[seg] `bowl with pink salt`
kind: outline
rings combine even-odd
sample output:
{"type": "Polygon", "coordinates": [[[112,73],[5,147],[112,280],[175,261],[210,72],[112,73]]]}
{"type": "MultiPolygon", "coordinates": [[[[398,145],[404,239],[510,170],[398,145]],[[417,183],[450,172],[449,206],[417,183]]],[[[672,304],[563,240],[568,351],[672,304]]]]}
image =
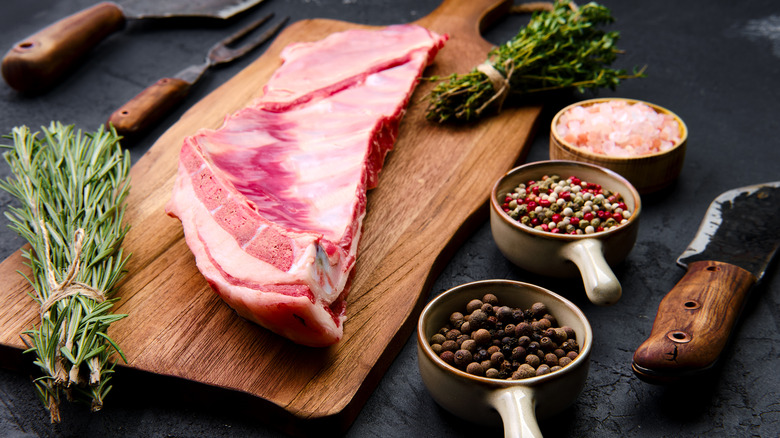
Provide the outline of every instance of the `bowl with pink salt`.
{"type": "Polygon", "coordinates": [[[628,179],[641,194],[653,193],[666,188],[677,179],[682,169],[687,141],[687,127],[677,115],[660,106],[639,100],[620,98],[600,98],[582,101],[568,106],[559,111],[552,120],[550,139],[550,159],[579,161],[598,165],[614,171],[628,179]]]}

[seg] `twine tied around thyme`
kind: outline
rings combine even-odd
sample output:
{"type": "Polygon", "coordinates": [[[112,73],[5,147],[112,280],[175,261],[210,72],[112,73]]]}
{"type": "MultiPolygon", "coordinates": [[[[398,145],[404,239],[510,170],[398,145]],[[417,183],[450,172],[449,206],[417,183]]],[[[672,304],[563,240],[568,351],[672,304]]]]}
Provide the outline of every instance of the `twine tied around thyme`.
{"type": "Polygon", "coordinates": [[[510,90],[510,85],[509,78],[511,78],[511,70],[508,72],[506,77],[497,70],[491,62],[486,61],[476,67],[476,70],[487,76],[495,92],[495,93],[482,107],[478,112],[496,102],[499,112],[510,90]]]}
{"type": "MultiPolygon", "coordinates": [[[[494,102],[497,106],[497,110],[500,112],[506,97],[510,94],[511,88],[510,80],[514,71],[514,67],[512,64],[505,75],[495,68],[492,62],[488,60],[476,67],[476,70],[484,74],[489,80],[495,92],[493,96],[478,109],[476,113],[481,113],[485,108],[490,107],[494,102]]],[[[510,14],[524,14],[543,11],[552,11],[555,5],[551,2],[531,2],[526,4],[515,5],[510,8],[510,14]]],[[[577,6],[573,1],[568,5],[573,11],[577,11],[577,6]]]]}

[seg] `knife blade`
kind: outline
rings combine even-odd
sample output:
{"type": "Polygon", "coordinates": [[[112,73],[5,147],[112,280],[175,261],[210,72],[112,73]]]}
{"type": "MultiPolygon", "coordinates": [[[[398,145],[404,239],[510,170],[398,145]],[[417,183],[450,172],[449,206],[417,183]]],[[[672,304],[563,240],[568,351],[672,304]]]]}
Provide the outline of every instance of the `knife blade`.
{"type": "Polygon", "coordinates": [[[698,376],[713,368],[720,358],[752,287],[761,280],[780,246],[780,228],[776,224],[780,209],[780,181],[733,189],[721,194],[710,205],[694,239],[677,260],[678,264],[687,269],[686,274],[661,301],[649,336],[633,354],[632,370],[641,380],[652,383],[672,383],[688,377],[698,376]]]}
{"type": "Polygon", "coordinates": [[[15,44],[2,59],[2,74],[6,82],[17,91],[28,93],[39,93],[51,87],[93,48],[110,35],[123,29],[128,19],[142,19],[188,18],[226,20],[261,3],[264,0],[186,0],[170,1],[148,0],[126,0],[121,3],[103,2],[70,15],[15,44]]]}

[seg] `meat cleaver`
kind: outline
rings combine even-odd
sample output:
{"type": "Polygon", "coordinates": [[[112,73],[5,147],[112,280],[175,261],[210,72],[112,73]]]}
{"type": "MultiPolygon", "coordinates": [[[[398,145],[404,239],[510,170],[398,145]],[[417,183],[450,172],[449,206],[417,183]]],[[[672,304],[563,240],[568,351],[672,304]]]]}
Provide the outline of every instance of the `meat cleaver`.
{"type": "Polygon", "coordinates": [[[686,274],[661,301],[648,339],[641,344],[633,356],[632,369],[641,380],[652,383],[672,383],[684,378],[698,376],[710,369],[717,363],[753,285],[760,281],[780,245],[780,229],[777,225],[777,219],[780,215],[780,181],[729,190],[717,197],[710,206],[694,239],[676,262],[687,269],[686,274]]]}
{"type": "Polygon", "coordinates": [[[110,2],[100,3],[69,16],[45,28],[14,45],[4,57],[2,63],[2,74],[8,84],[17,91],[34,93],[43,91],[52,86],[96,45],[110,35],[122,29],[128,19],[192,18],[225,20],[262,2],[264,0],[127,0],[121,4],[110,2]]]}

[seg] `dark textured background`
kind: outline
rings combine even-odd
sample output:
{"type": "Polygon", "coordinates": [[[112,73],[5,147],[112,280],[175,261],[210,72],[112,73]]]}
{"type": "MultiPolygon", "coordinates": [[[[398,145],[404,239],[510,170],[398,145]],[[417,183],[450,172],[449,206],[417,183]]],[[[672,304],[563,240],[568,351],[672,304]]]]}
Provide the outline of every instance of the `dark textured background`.
{"type": "MultiPolygon", "coordinates": [[[[667,387],[640,382],[629,369],[633,351],[648,336],[659,301],[684,273],[674,262],[691,240],[710,201],[727,189],[780,179],[780,151],[778,137],[780,106],[780,7],[775,0],[727,1],[648,0],[643,2],[603,1],[611,9],[622,37],[619,46],[627,52],[616,63],[623,68],[647,65],[648,78],[625,82],[617,91],[598,94],[644,99],[668,108],[683,117],[690,131],[688,151],[682,175],[673,189],[646,199],[637,245],[615,272],[625,288],[622,300],[612,307],[599,308],[586,301],[580,282],[533,276],[507,263],[495,247],[486,222],[464,243],[433,286],[432,295],[470,280],[505,278],[536,283],[569,297],[584,310],[593,327],[595,339],[588,385],[571,408],[540,424],[545,436],[610,437],[778,436],[780,432],[780,284],[775,263],[751,298],[721,366],[705,380],[667,387]]],[[[2,82],[0,86],[0,133],[22,124],[36,128],[55,119],[92,131],[115,109],[147,85],[202,60],[208,47],[244,22],[270,11],[297,19],[330,18],[376,25],[411,22],[434,10],[438,0],[268,0],[264,5],[226,27],[198,28],[135,23],[100,45],[77,71],[49,93],[33,98],[19,95],[2,82]]],[[[51,426],[25,374],[0,369],[0,436],[22,437],[39,436],[281,436],[274,428],[231,413],[231,407],[187,402],[187,397],[164,397],[166,391],[183,391],[152,380],[123,388],[120,377],[104,411],[91,415],[81,406],[64,405],[62,425],[51,426]]],[[[438,436],[502,436],[502,430],[473,426],[449,415],[435,404],[421,384],[412,336],[390,368],[346,435],[351,437],[438,436]]],[[[90,0],[3,0],[0,12],[0,49],[4,50],[45,25],[91,4],[90,0]]],[[[128,145],[136,160],[183,111],[258,57],[262,51],[229,67],[210,71],[181,109],[136,145],[128,145]]],[[[550,118],[564,104],[590,96],[570,95],[548,102],[527,161],[546,160],[550,118]]],[[[512,37],[523,19],[513,16],[485,35],[496,44],[512,37]]],[[[3,225],[0,229],[0,257],[6,257],[24,243],[3,225]]],[[[11,199],[0,192],[0,209],[5,210],[11,199]]],[[[7,164],[0,164],[0,177],[8,176],[7,164]]]]}

